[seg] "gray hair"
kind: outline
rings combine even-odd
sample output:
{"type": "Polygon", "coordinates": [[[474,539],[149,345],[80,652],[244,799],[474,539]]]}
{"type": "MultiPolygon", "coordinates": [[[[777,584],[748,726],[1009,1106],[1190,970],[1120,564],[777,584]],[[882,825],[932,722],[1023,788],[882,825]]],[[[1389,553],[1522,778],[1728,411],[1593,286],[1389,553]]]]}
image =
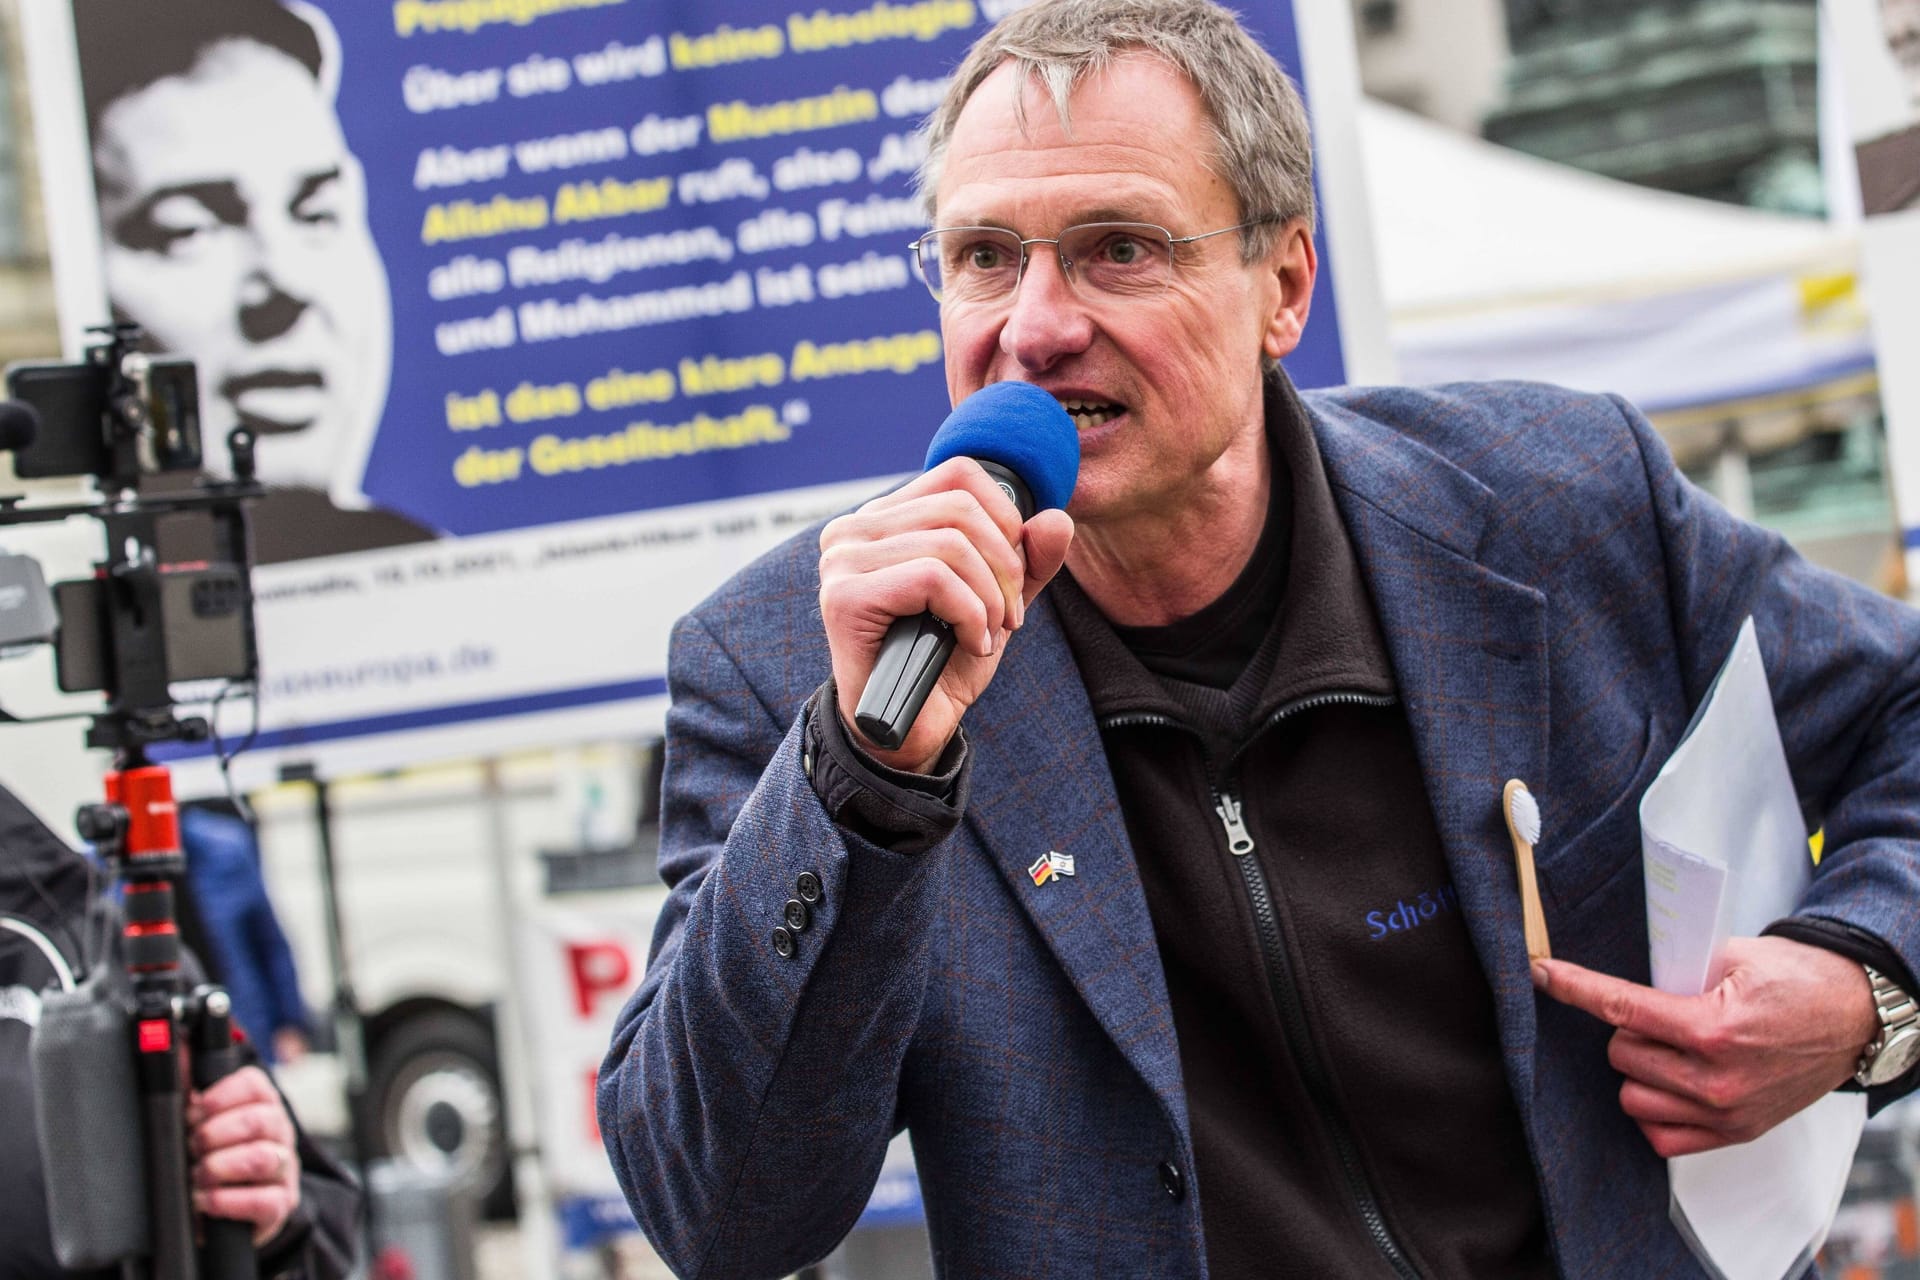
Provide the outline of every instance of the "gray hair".
{"type": "MultiPolygon", "coordinates": [[[[1069,127],[1068,102],[1073,89],[1086,77],[1109,66],[1119,54],[1146,52],[1170,62],[1198,90],[1215,143],[1207,160],[1235,193],[1242,218],[1305,219],[1310,231],[1315,221],[1311,142],[1306,111],[1295,85],[1269,54],[1246,32],[1233,12],[1207,0],[1041,0],[995,24],[973,46],[956,71],[941,102],[924,125],[928,147],[915,181],[920,198],[930,218],[948,145],[961,111],[982,82],[1005,61],[1016,67],[1016,113],[1024,128],[1021,91],[1030,76],[1040,77],[1065,127],[1069,127]]],[[[1270,222],[1242,232],[1243,260],[1252,262],[1264,257],[1279,233],[1270,222]]]]}

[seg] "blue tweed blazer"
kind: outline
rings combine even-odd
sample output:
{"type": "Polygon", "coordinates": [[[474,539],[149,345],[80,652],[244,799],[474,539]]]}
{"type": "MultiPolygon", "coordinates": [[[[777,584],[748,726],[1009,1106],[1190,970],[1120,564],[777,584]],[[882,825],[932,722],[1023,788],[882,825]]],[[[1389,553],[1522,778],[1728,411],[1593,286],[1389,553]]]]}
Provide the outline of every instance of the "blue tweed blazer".
{"type": "MultiPolygon", "coordinates": [[[[1055,614],[1030,608],[994,682],[967,717],[973,791],[960,829],[925,856],[897,855],[835,828],[808,783],[796,719],[829,667],[817,608],[817,529],[755,562],[679,623],[674,633],[661,871],[673,888],[645,979],[623,1012],[598,1085],[603,1136],[634,1213],[681,1276],[778,1276],[825,1254],[861,1213],[892,1133],[911,1129],[938,1272],[957,1277],[1205,1276],[1201,1215],[1177,1046],[1155,939],[1102,744],[1055,614]],[[826,894],[790,959],[769,941],[803,871],[818,875],[826,894]],[[1026,868],[1049,849],[1073,854],[1076,877],[1036,888],[1026,868]],[[1186,1170],[1192,1193],[1175,1202],[1156,1176],[1163,1160],[1186,1170]]],[[[1353,389],[1304,396],[1339,508],[1376,603],[1461,906],[1496,1002],[1502,1051],[1536,1166],[1557,1264],[1571,1278],[1701,1275],[1668,1219],[1665,1167],[1619,1109],[1603,1024],[1537,996],[1530,983],[1500,787],[1508,777],[1527,778],[1547,815],[1538,873],[1557,955],[1644,983],[1649,973],[1636,804],[1685,728],[1746,615],[1755,614],[1792,770],[1809,823],[1825,825],[1828,851],[1800,910],[1867,928],[1920,969],[1920,615],[1802,562],[1778,537],[1737,520],[1683,481],[1654,431],[1624,402],[1528,385],[1353,389]]],[[[1409,1123],[1446,1098],[1408,1099],[1409,1123]]]]}

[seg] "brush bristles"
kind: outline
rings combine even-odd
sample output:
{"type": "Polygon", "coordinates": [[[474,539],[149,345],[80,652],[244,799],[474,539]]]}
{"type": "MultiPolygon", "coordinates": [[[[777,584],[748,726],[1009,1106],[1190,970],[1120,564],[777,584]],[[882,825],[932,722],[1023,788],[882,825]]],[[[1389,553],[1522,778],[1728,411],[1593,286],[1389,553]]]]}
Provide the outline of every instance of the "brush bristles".
{"type": "Polygon", "coordinates": [[[1525,787],[1515,787],[1510,796],[1511,816],[1514,828],[1528,844],[1537,844],[1541,831],[1541,814],[1536,800],[1525,787]]]}

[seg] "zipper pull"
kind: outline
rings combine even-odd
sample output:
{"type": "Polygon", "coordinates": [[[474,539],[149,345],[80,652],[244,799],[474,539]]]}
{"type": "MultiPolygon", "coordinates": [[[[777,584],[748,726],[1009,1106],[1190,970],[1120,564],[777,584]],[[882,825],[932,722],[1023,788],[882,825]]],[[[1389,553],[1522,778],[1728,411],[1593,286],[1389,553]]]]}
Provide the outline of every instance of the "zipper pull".
{"type": "Polygon", "coordinates": [[[1221,820],[1227,836],[1229,851],[1236,856],[1243,856],[1254,849],[1254,841],[1242,819],[1242,803],[1230,792],[1223,791],[1219,795],[1215,809],[1221,820]]]}

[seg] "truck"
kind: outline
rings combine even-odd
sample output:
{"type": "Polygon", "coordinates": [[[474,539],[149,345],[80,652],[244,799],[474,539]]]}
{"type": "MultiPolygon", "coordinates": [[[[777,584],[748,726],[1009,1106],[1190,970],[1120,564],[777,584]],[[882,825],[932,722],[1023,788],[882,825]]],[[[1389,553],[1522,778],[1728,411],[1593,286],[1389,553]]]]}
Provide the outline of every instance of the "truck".
{"type": "Polygon", "coordinates": [[[267,887],[296,956],[302,990],[328,1048],[278,1073],[305,1123],[347,1137],[353,1126],[344,1101],[353,1067],[353,1023],[364,1044],[363,1124],[368,1156],[392,1158],[448,1178],[496,1218],[514,1211],[513,1156],[532,1148],[533,1116],[512,1113],[532,1101],[535,1083],[573,1068],[540,1061],[554,1037],[514,1033],[513,995],[526,989],[528,921],[557,904],[619,921],[618,968],[599,977],[620,987],[597,992],[607,1023],[644,966],[644,944],[665,893],[655,872],[659,747],[651,740],[440,764],[329,782],[287,781],[253,795],[267,887]],[[337,905],[338,937],[331,937],[329,898],[337,905]]]}

